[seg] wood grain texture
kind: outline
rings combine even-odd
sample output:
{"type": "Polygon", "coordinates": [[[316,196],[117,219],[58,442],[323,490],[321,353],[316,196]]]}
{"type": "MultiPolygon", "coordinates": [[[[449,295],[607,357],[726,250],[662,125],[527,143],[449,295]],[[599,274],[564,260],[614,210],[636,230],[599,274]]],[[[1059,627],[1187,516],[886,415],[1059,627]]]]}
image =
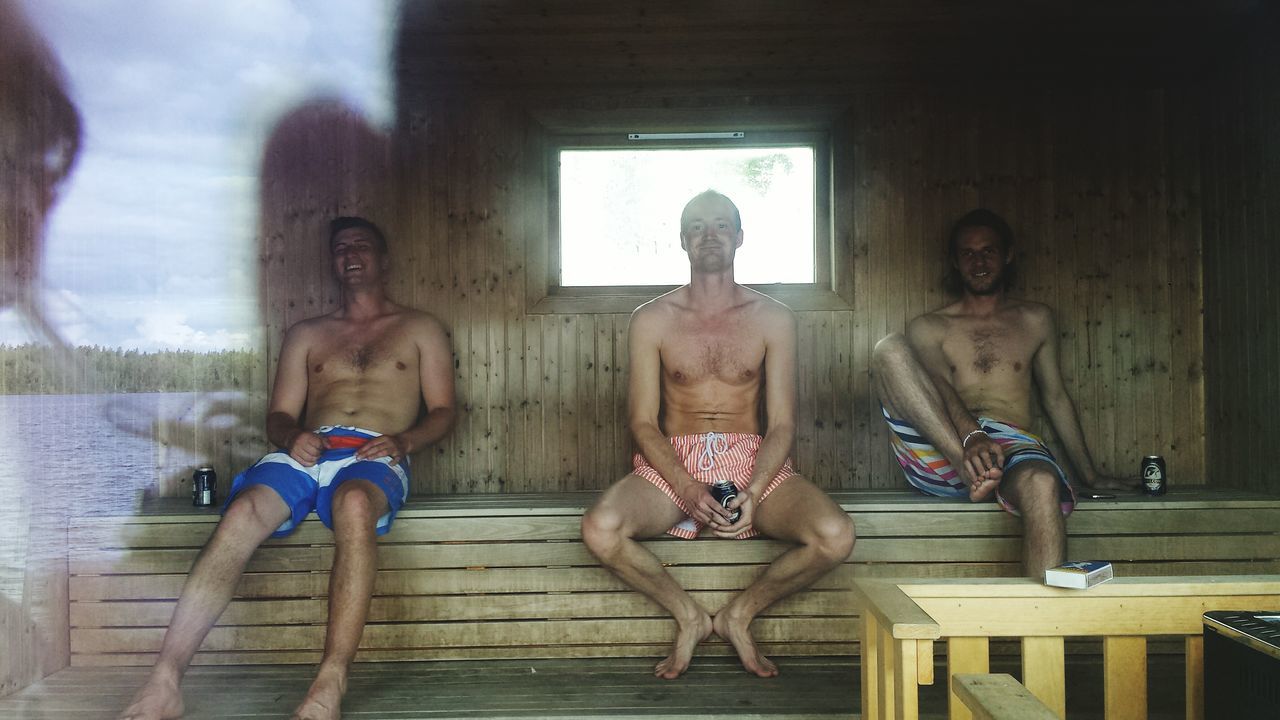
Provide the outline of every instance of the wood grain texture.
{"type": "MultiPolygon", "coordinates": [[[[794,456],[798,469],[827,490],[901,486],[868,378],[871,348],[881,336],[902,329],[909,318],[943,305],[944,243],[949,223],[974,206],[989,206],[1007,217],[1015,229],[1022,281],[1016,293],[1056,308],[1063,370],[1096,460],[1105,472],[1132,476],[1143,454],[1165,455],[1173,484],[1204,484],[1203,393],[1199,283],[1173,283],[1199,254],[1200,231],[1181,219],[1201,182],[1185,140],[1199,129],[1183,112],[1190,100],[1180,89],[1066,88],[997,93],[922,89],[864,90],[820,99],[832,106],[835,237],[845,248],[836,274],[852,280],[852,309],[801,311],[799,420],[794,456]],[[1104,117],[1080,109],[1106,108],[1104,117]]],[[[547,243],[541,154],[527,151],[525,138],[546,135],[532,105],[478,94],[461,103],[436,103],[412,109],[429,120],[401,138],[436,171],[425,174],[426,186],[405,188],[422,201],[407,204],[423,262],[449,264],[451,289],[419,292],[420,301],[455,329],[459,392],[466,413],[442,453],[423,453],[414,482],[416,492],[522,492],[601,489],[629,471],[632,446],[625,425],[626,315],[583,313],[531,316],[519,301],[529,286],[546,281],[527,248],[547,243]],[[464,195],[444,216],[430,211],[434,197],[464,195]],[[521,349],[519,364],[504,354],[521,349]]],[[[793,98],[753,98],[784,118],[793,98]]],[[[678,113],[689,101],[658,95],[648,101],[678,113]]],[[[589,107],[586,96],[560,100],[569,107],[589,107]]],[[[617,123],[625,108],[608,114],[617,123]]],[[[1036,428],[1053,438],[1043,420],[1036,428]]],[[[644,108],[644,96],[628,101],[644,108]]]]}
{"type": "Polygon", "coordinates": [[[1273,7],[1249,32],[1222,64],[1221,82],[1216,84],[1203,105],[1205,131],[1203,220],[1204,230],[1203,270],[1205,291],[1205,364],[1208,398],[1206,412],[1210,466],[1221,471],[1222,485],[1272,491],[1280,487],[1276,474],[1266,470],[1280,461],[1275,408],[1280,401],[1280,373],[1275,372],[1280,351],[1280,327],[1275,320],[1280,311],[1280,293],[1275,289],[1270,270],[1280,265],[1280,120],[1280,53],[1273,40],[1280,27],[1280,14],[1273,7]]]}
{"type": "Polygon", "coordinates": [[[953,687],[977,720],[1050,720],[1063,717],[1063,712],[1054,712],[1047,707],[1033,694],[1007,674],[996,674],[976,675],[971,674],[957,676],[953,687]]]}
{"type": "MultiPolygon", "coordinates": [[[[456,495],[413,500],[402,509],[394,531],[379,539],[379,567],[361,659],[644,656],[661,652],[673,626],[664,611],[601,568],[580,543],[578,523],[590,494],[456,495]]],[[[835,494],[860,530],[854,556],[805,591],[766,610],[753,626],[767,653],[834,655],[853,653],[860,639],[861,607],[849,588],[860,578],[897,577],[936,578],[938,587],[955,596],[985,592],[984,587],[944,579],[1018,576],[1018,523],[994,505],[950,502],[900,491],[866,490],[835,494]]],[[[138,515],[88,517],[70,530],[70,633],[74,665],[144,664],[152,660],[190,564],[216,525],[218,515],[169,498],[149,502],[138,515]]],[[[1113,557],[1121,575],[1242,572],[1265,573],[1280,571],[1280,546],[1273,521],[1280,500],[1235,491],[1183,489],[1162,498],[1133,497],[1083,505],[1069,523],[1071,547],[1083,553],[1113,557]]],[[[251,560],[233,601],[197,657],[200,664],[310,662],[323,634],[333,537],[313,518],[290,536],[268,541],[251,560]]],[[[675,579],[707,608],[718,609],[788,546],[764,539],[739,542],[661,538],[644,541],[675,579]]],[[[908,663],[894,677],[929,681],[932,652],[916,644],[917,661],[887,645],[880,663],[908,663]]],[[[1117,580],[1092,592],[1093,606],[1142,621],[1117,580]]],[[[1023,586],[1015,585],[982,616],[1022,618],[1023,586]]],[[[1094,631],[1085,621],[1066,628],[1077,608],[1054,611],[1059,635],[1094,631]]],[[[934,612],[949,623],[966,621],[942,609],[934,612]]],[[[909,631],[899,623],[886,628],[894,636],[909,631]]],[[[915,603],[951,602],[921,596],[915,603]]]]}

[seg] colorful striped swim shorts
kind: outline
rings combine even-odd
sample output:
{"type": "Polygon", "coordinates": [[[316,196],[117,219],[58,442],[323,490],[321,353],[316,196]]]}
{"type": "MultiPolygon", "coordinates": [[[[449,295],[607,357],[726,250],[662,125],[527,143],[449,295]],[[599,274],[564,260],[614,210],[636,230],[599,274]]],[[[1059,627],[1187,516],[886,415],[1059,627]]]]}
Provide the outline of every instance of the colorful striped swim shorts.
{"type": "MultiPolygon", "coordinates": [[[[913,427],[905,421],[892,418],[882,406],[882,413],[892,432],[890,441],[894,454],[908,481],[913,487],[927,494],[944,497],[969,498],[969,487],[949,461],[913,427]]],[[[979,417],[978,421],[980,428],[1003,449],[1005,457],[1003,471],[1007,473],[1018,464],[1030,460],[1037,460],[1051,464],[1061,482],[1059,498],[1063,515],[1071,514],[1076,502],[1075,492],[1064,472],[1048,448],[1039,437],[1016,426],[986,417],[979,417]]],[[[1017,515],[1017,510],[1003,497],[998,486],[996,498],[1005,510],[1017,515]]]]}
{"type": "MultiPolygon", "coordinates": [[[[680,461],[695,480],[710,485],[727,479],[741,491],[749,485],[762,437],[755,434],[710,432],[705,434],[674,436],[669,439],[680,461]]],[[[704,526],[688,515],[688,508],[674,490],[640,452],[633,457],[634,473],[658,487],[686,514],[685,518],[666,532],[671,535],[687,539],[696,538],[704,526]]],[[[788,458],[766,487],[760,499],[760,503],[787,478],[797,474],[788,458]]],[[[751,538],[759,533],[750,526],[735,538],[740,539],[751,538]]]]}

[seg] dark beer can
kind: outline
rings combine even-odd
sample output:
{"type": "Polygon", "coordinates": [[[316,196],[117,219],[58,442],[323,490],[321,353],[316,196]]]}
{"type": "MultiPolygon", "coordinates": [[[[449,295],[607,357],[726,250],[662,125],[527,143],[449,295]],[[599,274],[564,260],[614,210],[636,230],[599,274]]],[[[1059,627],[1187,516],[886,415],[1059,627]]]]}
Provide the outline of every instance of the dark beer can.
{"type": "MultiPolygon", "coordinates": [[[[728,508],[730,503],[738,496],[738,490],[731,482],[725,481],[720,481],[710,486],[710,491],[713,496],[722,507],[728,508]]],[[[730,523],[737,522],[741,515],[740,509],[733,509],[729,519],[730,523]]]]}
{"type": "Polygon", "coordinates": [[[1166,494],[1167,476],[1165,462],[1162,456],[1152,455],[1143,458],[1140,468],[1140,472],[1146,494],[1152,496],[1160,496],[1166,494]]]}
{"type": "Polygon", "coordinates": [[[193,505],[200,507],[213,506],[216,502],[216,473],[212,467],[205,466],[197,469],[193,472],[192,485],[193,505]]]}

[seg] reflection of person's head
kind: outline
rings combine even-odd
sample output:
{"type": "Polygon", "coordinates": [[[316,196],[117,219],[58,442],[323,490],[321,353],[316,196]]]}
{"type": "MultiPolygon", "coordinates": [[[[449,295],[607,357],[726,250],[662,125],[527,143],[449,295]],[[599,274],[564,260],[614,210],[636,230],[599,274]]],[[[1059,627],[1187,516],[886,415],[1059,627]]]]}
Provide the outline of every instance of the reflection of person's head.
{"type": "Polygon", "coordinates": [[[38,279],[46,215],[54,203],[59,186],[69,174],[79,152],[81,136],[80,116],[66,92],[60,65],[28,21],[15,0],[0,0],[0,119],[0,241],[4,245],[0,268],[0,307],[35,304],[32,289],[38,279]]]}

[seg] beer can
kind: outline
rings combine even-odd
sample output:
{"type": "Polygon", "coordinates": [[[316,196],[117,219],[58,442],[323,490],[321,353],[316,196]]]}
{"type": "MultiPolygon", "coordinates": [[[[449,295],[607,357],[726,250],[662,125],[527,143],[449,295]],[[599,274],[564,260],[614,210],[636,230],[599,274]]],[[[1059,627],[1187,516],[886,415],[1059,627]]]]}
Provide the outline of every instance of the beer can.
{"type": "MultiPolygon", "coordinates": [[[[734,500],[738,494],[738,490],[731,482],[725,481],[720,481],[710,486],[710,491],[712,495],[722,507],[728,509],[730,502],[734,500]]],[[[741,515],[740,509],[733,509],[729,519],[730,523],[737,522],[741,515]]]]}
{"type": "Polygon", "coordinates": [[[1166,494],[1167,476],[1165,462],[1162,456],[1154,455],[1144,457],[1141,463],[1140,471],[1146,495],[1159,496],[1166,494]]]}
{"type": "Polygon", "coordinates": [[[208,466],[204,466],[193,471],[192,484],[193,506],[201,507],[213,506],[216,502],[216,474],[213,468],[208,466]]]}

